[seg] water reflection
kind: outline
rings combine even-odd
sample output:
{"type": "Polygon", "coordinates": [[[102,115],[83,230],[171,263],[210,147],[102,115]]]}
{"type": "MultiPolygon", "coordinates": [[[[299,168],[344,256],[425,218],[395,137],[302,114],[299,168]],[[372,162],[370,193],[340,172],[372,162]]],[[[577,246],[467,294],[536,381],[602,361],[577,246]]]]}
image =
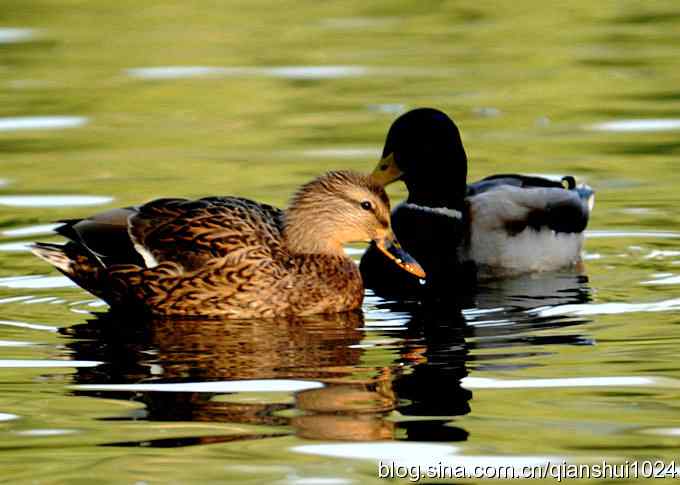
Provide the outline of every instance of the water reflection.
{"type": "MultiPolygon", "coordinates": [[[[429,324],[420,317],[414,317],[394,356],[376,365],[365,364],[367,350],[360,345],[366,330],[361,312],[273,321],[258,320],[239,322],[203,321],[142,321],[105,313],[86,323],[63,329],[62,333],[77,339],[69,344],[74,359],[87,360],[95,357],[106,362],[96,368],[77,368],[75,392],[79,394],[139,400],[146,405],[145,419],[157,421],[210,421],[273,426],[275,434],[294,434],[308,439],[345,440],[423,439],[445,441],[465,439],[466,431],[445,426],[441,416],[449,417],[469,412],[470,392],[459,387],[460,379],[465,376],[465,346],[460,326],[463,321],[459,311],[453,319],[429,324]],[[205,393],[188,386],[179,391],[153,392],[154,383],[206,383],[205,393]],[[296,393],[282,392],[277,383],[304,380],[310,388],[296,393]],[[215,381],[228,381],[243,392],[225,393],[214,387],[215,381]],[[442,381],[452,390],[444,401],[437,389],[442,381]],[[250,393],[247,385],[255,380],[266,386],[250,393]],[[406,417],[421,417],[419,425],[406,417]],[[133,387],[106,385],[136,383],[133,387]],[[324,387],[313,385],[323,381],[324,387]]],[[[262,436],[245,435],[243,439],[262,436]]]]}
{"type": "Polygon", "coordinates": [[[510,279],[487,282],[480,287],[475,298],[475,306],[482,309],[503,307],[514,311],[523,310],[525,311],[545,306],[555,306],[569,304],[582,304],[591,301],[591,290],[588,283],[588,277],[580,272],[584,269],[582,267],[573,272],[567,271],[560,273],[541,273],[533,275],[527,275],[510,279]]]}
{"type": "Polygon", "coordinates": [[[594,345],[594,339],[580,330],[580,326],[590,321],[586,318],[568,313],[551,315],[544,314],[543,310],[568,306],[588,307],[592,298],[587,276],[576,272],[527,275],[512,279],[486,283],[475,296],[473,309],[465,311],[467,321],[466,338],[473,354],[470,360],[476,370],[502,371],[517,370],[540,366],[545,358],[558,352],[551,345],[594,345]],[[532,357],[541,359],[527,360],[532,357]],[[565,330],[573,327],[572,331],[565,330]]]}
{"type": "Polygon", "coordinates": [[[404,402],[399,411],[402,416],[419,419],[401,421],[400,426],[405,432],[404,439],[411,441],[465,441],[469,432],[452,424],[454,417],[469,414],[472,393],[461,386],[461,381],[468,373],[466,364],[469,358],[469,347],[465,340],[465,320],[460,309],[450,304],[446,305],[433,304],[424,306],[414,313],[408,325],[407,338],[401,357],[403,362],[410,364],[411,370],[394,383],[395,391],[404,402]]]}
{"type": "Polygon", "coordinates": [[[367,324],[361,312],[279,320],[221,321],[212,320],[152,321],[111,313],[99,314],[86,323],[59,330],[73,339],[68,345],[74,359],[83,362],[104,362],[94,367],[77,367],[72,391],[77,394],[143,402],[146,410],[116,419],[144,419],[154,421],[201,421],[257,426],[236,435],[108,443],[123,446],[179,446],[289,435],[311,440],[453,442],[466,441],[470,433],[456,421],[471,411],[470,403],[475,382],[468,377],[470,365],[480,369],[494,364],[513,367],[505,360],[527,354],[526,345],[559,344],[580,345],[589,340],[581,334],[526,336],[531,329],[565,328],[585,321],[561,316],[547,318],[528,311],[548,304],[585,302],[590,298],[585,277],[577,275],[553,275],[553,282],[516,281],[498,285],[478,297],[486,302],[472,310],[463,310],[453,302],[378,302],[372,313],[388,310],[390,315],[405,315],[404,325],[382,327],[367,324]],[[485,353],[505,347],[504,353],[485,353]]]}
{"type": "MultiPolygon", "coordinates": [[[[76,356],[97,355],[108,363],[89,372],[79,368],[75,379],[76,384],[165,383],[209,383],[215,381],[289,380],[323,381],[329,385],[323,389],[284,394],[284,400],[275,381],[265,392],[225,394],[213,392],[161,392],[135,392],[132,398],[146,404],[146,419],[157,421],[210,421],[273,426],[286,426],[297,419],[297,425],[308,434],[335,435],[358,433],[373,435],[369,424],[357,425],[341,421],[318,423],[299,417],[281,416],[280,412],[295,408],[305,413],[307,406],[317,415],[325,414],[314,406],[326,401],[333,406],[333,414],[352,410],[352,392],[378,393],[380,376],[356,376],[363,350],[352,346],[361,340],[363,320],[361,312],[287,320],[217,321],[188,320],[184,321],[147,321],[106,313],[84,324],[68,328],[62,331],[80,340],[70,343],[76,356]],[[354,427],[356,431],[341,428],[354,427]]],[[[120,391],[103,392],[78,390],[78,394],[130,398],[130,392],[120,391]]],[[[362,402],[363,412],[372,412],[373,406],[362,402]]],[[[291,434],[288,430],[274,429],[279,434],[291,434]]],[[[262,437],[257,433],[242,438],[262,437]]]]}

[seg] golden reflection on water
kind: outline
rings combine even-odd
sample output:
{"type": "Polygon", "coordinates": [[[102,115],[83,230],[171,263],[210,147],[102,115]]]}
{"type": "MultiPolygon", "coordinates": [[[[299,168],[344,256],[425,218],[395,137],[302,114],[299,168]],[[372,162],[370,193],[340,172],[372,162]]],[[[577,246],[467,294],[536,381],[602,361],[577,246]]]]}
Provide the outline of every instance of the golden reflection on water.
{"type": "MultiPolygon", "coordinates": [[[[360,344],[365,336],[364,320],[361,311],[340,314],[276,320],[222,321],[211,320],[149,321],[108,313],[102,314],[87,323],[63,328],[63,332],[76,340],[69,344],[74,359],[80,360],[96,356],[107,363],[95,369],[77,369],[74,382],[78,385],[115,383],[149,383],[303,379],[324,383],[324,387],[297,392],[292,399],[282,399],[280,393],[218,395],[208,392],[140,392],[137,396],[147,407],[146,419],[157,421],[203,421],[291,427],[298,436],[309,439],[366,441],[403,438],[409,423],[401,425],[389,417],[399,407],[406,415],[414,406],[420,412],[432,413],[427,404],[428,399],[439,399],[426,389],[435,379],[454,376],[455,380],[446,383],[449,388],[460,387],[460,379],[466,375],[462,357],[453,374],[449,370],[419,373],[415,368],[427,363],[427,344],[416,334],[411,344],[406,337],[404,349],[398,349],[389,365],[376,366],[363,363],[366,351],[360,344]]],[[[451,335],[463,353],[465,348],[460,329],[456,328],[451,335]]],[[[95,392],[96,396],[124,396],[119,391],[95,392]]],[[[454,405],[450,414],[469,409],[464,402],[462,406],[454,405]]],[[[460,390],[465,400],[469,399],[469,392],[460,390]]],[[[76,391],[88,395],[93,391],[76,391]]],[[[423,325],[413,320],[413,326],[423,325]]]]}

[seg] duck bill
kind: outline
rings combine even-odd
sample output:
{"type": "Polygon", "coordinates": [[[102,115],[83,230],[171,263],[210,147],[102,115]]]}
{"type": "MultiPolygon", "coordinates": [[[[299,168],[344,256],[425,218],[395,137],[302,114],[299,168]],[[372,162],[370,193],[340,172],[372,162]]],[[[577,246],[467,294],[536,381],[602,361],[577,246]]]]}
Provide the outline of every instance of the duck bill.
{"type": "Polygon", "coordinates": [[[400,267],[410,273],[422,279],[426,278],[426,273],[417,261],[403,249],[393,235],[391,235],[380,240],[376,241],[376,247],[400,267]]]}
{"type": "Polygon", "coordinates": [[[395,158],[393,153],[391,153],[380,160],[370,176],[372,180],[382,186],[386,186],[400,179],[403,175],[403,173],[396,163],[395,158]]]}

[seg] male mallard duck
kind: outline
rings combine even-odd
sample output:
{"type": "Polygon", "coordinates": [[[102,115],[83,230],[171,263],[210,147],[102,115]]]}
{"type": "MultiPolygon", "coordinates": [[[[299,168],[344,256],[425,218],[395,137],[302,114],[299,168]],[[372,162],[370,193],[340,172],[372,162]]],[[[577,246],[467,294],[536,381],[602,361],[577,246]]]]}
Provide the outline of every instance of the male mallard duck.
{"type": "MultiPolygon", "coordinates": [[[[419,261],[430,278],[444,283],[458,277],[455,272],[472,267],[478,278],[510,276],[528,272],[553,270],[579,262],[583,243],[583,235],[594,200],[592,188],[582,185],[576,186],[574,177],[565,177],[559,182],[539,177],[508,174],[490,176],[478,182],[467,184],[467,159],[458,129],[447,115],[435,109],[421,108],[404,113],[392,125],[387,136],[382,157],[371,177],[382,186],[403,179],[409,191],[407,200],[395,207],[392,216],[394,230],[407,251],[419,261]]],[[[362,261],[361,268],[368,286],[375,286],[387,280],[380,272],[389,271],[373,249],[369,248],[362,261]]]]}
{"type": "Polygon", "coordinates": [[[158,199],[140,206],[112,210],[79,220],[67,221],[56,231],[70,240],[66,245],[37,243],[32,252],[49,262],[79,285],[119,309],[132,309],[160,316],[202,316],[228,318],[251,318],[339,312],[359,308],[363,299],[363,284],[357,265],[343,253],[343,244],[358,241],[370,241],[398,265],[420,277],[425,275],[416,262],[400,248],[391,231],[389,201],[382,187],[364,175],[346,171],[328,173],[301,187],[286,211],[239,197],[212,197],[195,200],[179,199],[158,199]]]}

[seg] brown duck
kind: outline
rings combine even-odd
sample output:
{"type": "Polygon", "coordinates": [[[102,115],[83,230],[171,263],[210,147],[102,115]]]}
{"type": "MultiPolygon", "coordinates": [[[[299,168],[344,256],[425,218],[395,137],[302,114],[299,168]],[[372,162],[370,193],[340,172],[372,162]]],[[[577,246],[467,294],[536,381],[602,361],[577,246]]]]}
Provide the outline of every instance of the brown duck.
{"type": "Polygon", "coordinates": [[[70,240],[64,245],[36,243],[33,253],[50,263],[80,286],[109,303],[114,308],[172,317],[202,316],[228,318],[254,318],[339,312],[359,308],[363,299],[363,285],[357,265],[344,254],[343,243],[371,241],[402,268],[421,277],[425,275],[416,261],[401,249],[391,230],[389,200],[382,187],[363,175],[346,170],[328,173],[302,186],[292,199],[287,211],[239,197],[209,197],[196,200],[178,199],[158,199],[139,206],[111,210],[83,219],[65,221],[56,231],[70,240]]]}

